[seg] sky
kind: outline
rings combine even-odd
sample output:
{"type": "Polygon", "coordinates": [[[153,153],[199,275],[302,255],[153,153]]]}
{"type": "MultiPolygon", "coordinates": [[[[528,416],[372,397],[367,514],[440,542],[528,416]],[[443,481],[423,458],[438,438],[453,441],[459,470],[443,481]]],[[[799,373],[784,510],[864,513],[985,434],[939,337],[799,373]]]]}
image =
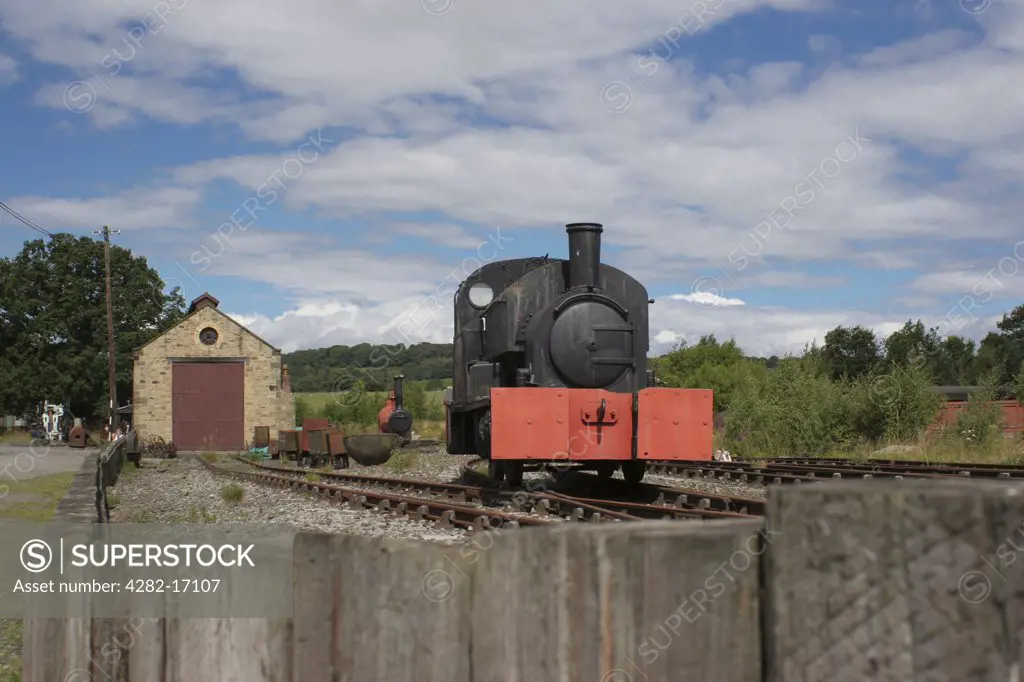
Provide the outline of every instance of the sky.
{"type": "MultiPolygon", "coordinates": [[[[602,259],[642,281],[651,295],[652,354],[709,334],[734,339],[750,355],[797,353],[838,325],[867,325],[884,337],[911,319],[979,340],[1024,294],[1021,176],[1024,169],[1024,2],[1004,0],[662,0],[483,3],[464,0],[291,0],[286,4],[225,0],[0,0],[0,200],[45,229],[85,235],[105,224],[120,231],[113,240],[147,259],[189,301],[207,290],[220,300],[220,308],[286,352],[335,344],[451,342],[454,288],[480,265],[509,257],[567,257],[566,222],[603,223],[602,259]]],[[[13,255],[38,234],[0,213],[0,257],[13,255]]]]}

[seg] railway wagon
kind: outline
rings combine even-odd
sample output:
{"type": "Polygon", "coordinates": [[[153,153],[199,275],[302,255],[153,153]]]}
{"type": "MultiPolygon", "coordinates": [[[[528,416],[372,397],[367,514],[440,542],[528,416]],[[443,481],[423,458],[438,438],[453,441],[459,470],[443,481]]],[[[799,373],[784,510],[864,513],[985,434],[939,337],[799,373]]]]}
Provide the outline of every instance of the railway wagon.
{"type": "Polygon", "coordinates": [[[487,459],[492,482],[521,486],[524,466],[562,461],[609,476],[620,468],[626,481],[641,482],[650,460],[711,460],[713,447],[713,394],[709,389],[655,388],[653,371],[648,369],[650,299],[646,288],[633,277],[600,261],[602,225],[595,223],[567,224],[569,259],[525,258],[490,262],[466,277],[454,295],[453,388],[445,400],[447,451],[451,454],[473,454],[487,459]]]}

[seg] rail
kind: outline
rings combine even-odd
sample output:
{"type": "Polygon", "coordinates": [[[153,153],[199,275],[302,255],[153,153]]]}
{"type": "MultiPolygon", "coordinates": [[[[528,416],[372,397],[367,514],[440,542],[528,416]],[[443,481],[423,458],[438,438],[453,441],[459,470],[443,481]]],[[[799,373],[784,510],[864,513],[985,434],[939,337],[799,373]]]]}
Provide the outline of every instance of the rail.
{"type": "Polygon", "coordinates": [[[508,679],[613,682],[695,679],[737,682],[832,682],[836,680],[1017,680],[1024,653],[1019,645],[1024,598],[1020,570],[1012,568],[1015,533],[1024,518],[1024,498],[1014,483],[941,480],[891,482],[874,480],[771,488],[765,518],[691,523],[652,521],[629,523],[569,524],[474,535],[470,545],[457,546],[302,532],[293,540],[292,618],[151,620],[140,618],[41,621],[26,630],[23,682],[52,682],[76,671],[75,679],[178,682],[310,682],[322,680],[489,682],[508,679]]]}

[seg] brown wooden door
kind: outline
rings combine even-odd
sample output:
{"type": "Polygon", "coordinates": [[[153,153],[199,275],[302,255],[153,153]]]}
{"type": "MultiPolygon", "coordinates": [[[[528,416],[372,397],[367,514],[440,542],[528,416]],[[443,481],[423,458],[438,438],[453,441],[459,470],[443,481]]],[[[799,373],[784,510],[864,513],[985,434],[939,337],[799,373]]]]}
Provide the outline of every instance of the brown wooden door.
{"type": "Polygon", "coordinates": [[[236,451],[244,449],[244,362],[178,362],[173,364],[172,375],[172,439],[177,449],[188,451],[236,451]]]}

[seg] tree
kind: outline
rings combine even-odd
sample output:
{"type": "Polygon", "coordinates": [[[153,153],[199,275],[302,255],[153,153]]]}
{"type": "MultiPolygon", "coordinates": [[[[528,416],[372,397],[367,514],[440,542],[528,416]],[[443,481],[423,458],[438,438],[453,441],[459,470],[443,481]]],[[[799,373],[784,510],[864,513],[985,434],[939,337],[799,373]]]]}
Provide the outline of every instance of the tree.
{"type": "MultiPolygon", "coordinates": [[[[104,257],[102,243],[88,238],[61,233],[48,240],[27,241],[18,255],[0,260],[0,407],[18,413],[29,411],[41,400],[67,401],[74,415],[88,417],[104,414],[108,403],[107,336],[104,257]]],[[[111,248],[111,274],[118,398],[122,403],[132,393],[132,351],[180,320],[184,314],[184,302],[177,289],[167,294],[159,274],[148,265],[146,259],[112,243],[111,248]]]]}
{"type": "Polygon", "coordinates": [[[908,320],[901,329],[891,334],[885,341],[885,363],[888,371],[893,371],[897,368],[911,366],[920,367],[935,381],[937,376],[946,373],[943,364],[942,344],[936,327],[926,329],[921,321],[913,322],[908,320]]]}
{"type": "Polygon", "coordinates": [[[1001,348],[1002,370],[999,380],[1004,383],[1011,382],[1024,360],[1024,305],[1019,305],[1004,315],[1002,319],[997,324],[1002,340],[1001,348]]]}
{"type": "Polygon", "coordinates": [[[873,331],[862,326],[848,327],[839,326],[826,334],[823,356],[829,375],[835,380],[845,377],[855,378],[868,374],[882,359],[879,343],[873,331]]]}
{"type": "Polygon", "coordinates": [[[940,351],[940,358],[935,368],[936,374],[933,378],[938,385],[950,385],[961,386],[974,385],[978,378],[975,357],[976,347],[974,341],[953,334],[942,341],[940,351]]]}
{"type": "Polygon", "coordinates": [[[1024,340],[1024,305],[1019,305],[1004,315],[1001,321],[997,323],[997,327],[1004,337],[1024,340]]]}
{"type": "Polygon", "coordinates": [[[728,408],[730,398],[743,379],[744,368],[753,363],[746,360],[742,352],[733,339],[720,344],[713,335],[702,337],[698,343],[692,346],[681,344],[675,349],[664,356],[658,364],[658,370],[665,386],[712,389],[714,393],[714,411],[719,412],[728,408]]]}

